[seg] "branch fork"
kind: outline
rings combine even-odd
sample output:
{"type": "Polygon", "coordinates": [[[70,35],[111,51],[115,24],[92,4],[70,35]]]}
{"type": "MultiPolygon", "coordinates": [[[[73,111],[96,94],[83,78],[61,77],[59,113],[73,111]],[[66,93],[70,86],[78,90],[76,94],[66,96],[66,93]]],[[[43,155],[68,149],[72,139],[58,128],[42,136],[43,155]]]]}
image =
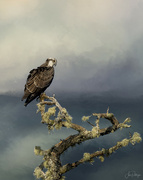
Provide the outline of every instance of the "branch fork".
{"type": "Polygon", "coordinates": [[[47,125],[49,130],[55,129],[59,129],[62,127],[70,128],[76,130],[78,134],[71,135],[65,139],[56,144],[51,148],[45,151],[39,147],[35,147],[34,151],[36,155],[40,155],[44,157],[42,162],[40,166],[35,169],[34,174],[37,178],[45,180],[63,180],[64,178],[63,174],[72,169],[85,162],[93,163],[95,157],[97,157],[103,162],[105,156],[109,156],[115,151],[122,147],[126,146],[130,143],[134,145],[137,141],[138,143],[142,140],[139,133],[135,133],[128,139],[124,139],[116,144],[116,145],[108,149],[102,149],[101,151],[97,151],[92,153],[84,153],[83,158],[72,163],[68,163],[63,166],[60,159],[61,154],[65,151],[70,147],[74,146],[90,139],[92,139],[112,133],[119,129],[132,127],[128,124],[131,118],[127,118],[123,123],[119,123],[113,113],[109,113],[109,107],[106,113],[94,113],[89,116],[82,116],[82,120],[90,124],[92,127],[91,131],[89,131],[85,128],[79,125],[72,122],[72,118],[69,114],[66,109],[62,107],[56,99],[54,94],[53,97],[46,96],[46,94],[42,94],[40,97],[40,103],[36,106],[38,106],[38,110],[41,114],[43,124],[47,125]],[[101,118],[106,119],[111,122],[111,126],[101,129],[100,128],[99,123],[101,118]],[[88,120],[91,118],[95,120],[95,125],[88,120]],[[46,111],[46,106],[53,106],[48,108],[48,111],[46,111]],[[50,119],[53,117],[55,119],[50,119]]]}

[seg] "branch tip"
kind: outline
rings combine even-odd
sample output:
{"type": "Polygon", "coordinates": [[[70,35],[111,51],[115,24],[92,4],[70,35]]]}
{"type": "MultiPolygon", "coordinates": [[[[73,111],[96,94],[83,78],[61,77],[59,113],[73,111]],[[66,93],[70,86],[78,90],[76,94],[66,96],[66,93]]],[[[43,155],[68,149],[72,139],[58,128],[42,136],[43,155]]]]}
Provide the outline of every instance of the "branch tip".
{"type": "Polygon", "coordinates": [[[61,154],[69,148],[88,140],[96,138],[107,134],[112,133],[119,129],[131,127],[132,126],[126,123],[130,123],[130,118],[125,119],[123,123],[119,123],[115,117],[113,113],[109,113],[109,106],[106,113],[94,113],[89,116],[83,116],[81,120],[85,121],[92,126],[92,129],[89,131],[85,128],[77,124],[72,123],[72,118],[66,109],[62,107],[59,103],[55,98],[55,94],[53,94],[53,97],[47,96],[44,92],[40,97],[40,103],[37,103],[38,109],[41,113],[42,121],[43,124],[47,125],[49,130],[55,129],[59,129],[62,127],[71,128],[79,132],[73,135],[68,136],[68,137],[56,144],[48,150],[42,150],[40,146],[35,146],[34,151],[36,155],[40,155],[44,157],[42,162],[40,166],[35,169],[34,174],[37,178],[45,180],[50,179],[57,179],[61,180],[65,178],[62,174],[64,174],[68,171],[72,169],[85,162],[93,163],[95,157],[99,158],[102,163],[105,157],[107,157],[113,153],[120,148],[126,146],[130,143],[133,145],[142,141],[142,139],[139,133],[136,132],[132,135],[129,131],[129,139],[126,138],[118,142],[113,146],[108,149],[104,149],[91,153],[87,153],[87,152],[83,154],[83,158],[75,162],[62,165],[60,158],[61,154]],[[99,122],[101,118],[107,119],[112,125],[106,128],[100,129],[99,122]],[[93,116],[97,117],[94,126],[89,120],[93,116]],[[47,111],[45,105],[52,106],[53,107],[49,107],[47,111]]]}

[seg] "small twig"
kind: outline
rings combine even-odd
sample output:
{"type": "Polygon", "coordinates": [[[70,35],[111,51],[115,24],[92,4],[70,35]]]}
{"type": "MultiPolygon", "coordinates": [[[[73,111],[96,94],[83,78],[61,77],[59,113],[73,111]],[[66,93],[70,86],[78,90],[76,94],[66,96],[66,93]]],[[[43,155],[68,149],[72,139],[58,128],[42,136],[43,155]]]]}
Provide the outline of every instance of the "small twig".
{"type": "Polygon", "coordinates": [[[133,133],[135,134],[128,139],[126,138],[119,142],[117,142],[117,144],[113,146],[108,149],[104,149],[104,147],[102,150],[94,152],[95,153],[84,153],[88,155],[87,157],[84,157],[77,161],[73,163],[69,163],[62,166],[61,169],[60,168],[62,174],[63,174],[70,170],[75,168],[81,164],[85,162],[93,162],[93,158],[97,157],[101,158],[100,159],[102,163],[104,161],[104,157],[107,156],[107,157],[113,153],[117,150],[128,145],[129,143],[133,144],[138,143],[141,141],[141,138],[139,134],[137,133],[133,133]]]}
{"type": "Polygon", "coordinates": [[[107,109],[107,115],[109,112],[109,106],[107,109]]]}
{"type": "Polygon", "coordinates": [[[45,102],[40,102],[40,105],[54,105],[54,103],[50,101],[43,101],[45,102]]]}
{"type": "Polygon", "coordinates": [[[92,122],[87,121],[85,122],[88,122],[91,126],[95,127],[96,126],[91,123],[92,122]]]}
{"type": "Polygon", "coordinates": [[[55,103],[55,105],[60,111],[61,113],[62,111],[62,107],[59,103],[55,98],[55,95],[53,95],[53,97],[46,96],[47,99],[51,100],[54,105],[55,103]]]}

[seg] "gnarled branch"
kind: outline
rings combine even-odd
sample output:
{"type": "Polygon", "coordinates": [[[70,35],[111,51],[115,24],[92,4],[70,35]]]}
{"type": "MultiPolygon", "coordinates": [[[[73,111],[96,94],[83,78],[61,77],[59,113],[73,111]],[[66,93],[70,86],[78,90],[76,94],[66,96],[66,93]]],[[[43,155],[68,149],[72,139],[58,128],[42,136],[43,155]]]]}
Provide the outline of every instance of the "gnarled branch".
{"type": "Polygon", "coordinates": [[[113,113],[109,113],[109,107],[106,113],[94,113],[89,116],[83,116],[82,120],[87,122],[93,127],[90,131],[83,127],[79,125],[72,122],[72,118],[69,114],[66,109],[62,107],[58,101],[56,100],[55,95],[52,97],[47,96],[43,93],[40,98],[40,103],[36,106],[38,106],[38,112],[40,111],[42,119],[42,123],[48,126],[49,130],[55,129],[59,129],[62,127],[70,128],[76,130],[78,134],[71,135],[65,139],[56,144],[51,148],[47,150],[43,150],[39,147],[35,147],[35,154],[44,156],[44,160],[39,167],[36,168],[34,174],[37,178],[41,178],[45,180],[55,180],[64,179],[63,174],[72,169],[76,167],[84,162],[93,162],[93,158],[98,157],[102,161],[104,160],[104,156],[110,155],[116,150],[129,144],[130,143],[134,144],[141,141],[140,134],[136,133],[128,139],[124,139],[120,142],[119,142],[114,146],[108,149],[102,149],[101,151],[97,151],[91,154],[89,153],[84,153],[83,158],[73,163],[69,163],[63,166],[60,160],[61,154],[70,147],[81,143],[90,139],[99,138],[97,137],[103,136],[107,134],[112,133],[119,129],[132,127],[126,123],[130,122],[130,118],[127,118],[123,123],[119,123],[119,122],[116,118],[113,113]],[[100,129],[99,123],[102,118],[106,119],[111,122],[111,126],[104,128],[100,129]],[[89,117],[95,120],[95,125],[89,121],[89,117]],[[46,105],[50,106],[46,112],[46,105]],[[47,171],[43,171],[44,168],[47,171]]]}

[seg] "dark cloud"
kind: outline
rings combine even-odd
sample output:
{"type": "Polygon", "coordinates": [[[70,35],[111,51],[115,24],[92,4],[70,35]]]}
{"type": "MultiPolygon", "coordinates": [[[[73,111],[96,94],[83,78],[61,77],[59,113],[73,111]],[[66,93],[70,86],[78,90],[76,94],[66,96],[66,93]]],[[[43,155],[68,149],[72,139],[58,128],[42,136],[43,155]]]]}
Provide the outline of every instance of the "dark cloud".
{"type": "MultiPolygon", "coordinates": [[[[32,174],[35,167],[39,165],[43,158],[35,156],[33,150],[36,145],[40,145],[44,149],[48,149],[60,140],[65,138],[69,135],[75,133],[75,131],[70,131],[63,128],[59,131],[55,131],[49,134],[46,127],[40,123],[40,114],[36,114],[36,101],[35,101],[25,108],[20,100],[20,97],[12,96],[0,96],[1,101],[0,104],[1,121],[0,132],[1,136],[0,165],[0,172],[2,180],[9,180],[9,178],[14,180],[21,179],[34,179],[32,174]]],[[[63,107],[66,107],[69,112],[73,117],[73,122],[80,124],[88,129],[92,128],[88,124],[81,122],[81,117],[84,115],[89,115],[94,112],[106,112],[109,105],[111,113],[112,111],[121,123],[126,118],[131,116],[132,122],[131,121],[132,127],[130,130],[126,129],[107,136],[101,137],[95,140],[91,140],[75,147],[71,148],[64,153],[61,158],[63,163],[72,162],[82,158],[84,152],[93,152],[103,147],[106,148],[112,146],[122,139],[129,136],[129,131],[132,133],[136,131],[142,134],[142,106],[142,98],[138,99],[113,98],[112,96],[96,96],[92,94],[78,94],[74,95],[74,93],[66,94],[57,94],[57,98],[63,107]]],[[[95,159],[95,163],[91,165],[87,163],[67,173],[67,179],[76,178],[76,177],[84,179],[95,179],[95,177],[102,177],[102,179],[114,179],[115,173],[120,180],[128,171],[133,170],[140,174],[142,173],[141,169],[142,155],[141,148],[142,150],[142,143],[135,146],[130,146],[119,150],[109,158],[105,158],[105,162],[101,163],[98,159],[95,159]],[[113,167],[111,173],[108,173],[110,169],[109,167],[113,167]]],[[[100,126],[108,126],[109,124],[104,119],[100,126]]]]}
{"type": "Polygon", "coordinates": [[[125,53],[123,57],[121,56],[117,56],[112,59],[107,63],[105,63],[101,61],[100,63],[92,61],[89,57],[89,60],[82,56],[78,57],[74,56],[73,58],[72,56],[68,59],[69,61],[67,66],[65,62],[63,71],[61,73],[61,68],[63,67],[63,63],[59,62],[58,66],[56,70],[56,75],[51,88],[52,91],[59,91],[57,90],[63,91],[61,90],[78,93],[81,92],[87,92],[91,93],[100,94],[107,92],[116,94],[116,96],[122,96],[126,97],[127,96],[136,97],[142,95],[143,89],[142,77],[143,77],[141,57],[137,58],[129,51],[125,53]]]}

